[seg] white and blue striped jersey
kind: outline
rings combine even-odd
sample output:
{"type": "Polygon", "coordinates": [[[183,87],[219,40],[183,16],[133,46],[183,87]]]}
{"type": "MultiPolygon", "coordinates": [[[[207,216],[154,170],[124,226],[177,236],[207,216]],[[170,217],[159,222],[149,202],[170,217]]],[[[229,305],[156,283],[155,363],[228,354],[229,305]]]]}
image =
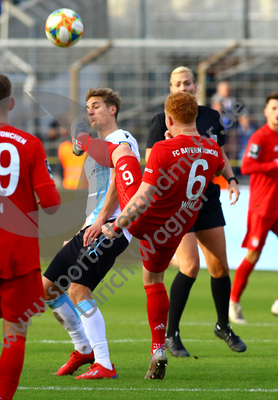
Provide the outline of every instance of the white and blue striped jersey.
{"type": "MultiPolygon", "coordinates": [[[[107,167],[103,167],[98,164],[90,157],[88,157],[84,164],[85,171],[89,186],[88,189],[89,191],[86,212],[87,217],[86,220],[86,226],[91,225],[95,222],[103,205],[106,194],[111,181],[111,169],[107,167]]],[[[138,161],[140,161],[140,156],[138,144],[135,138],[128,132],[121,129],[118,129],[107,136],[105,139],[114,144],[122,144],[129,145],[132,151],[136,154],[138,161]]],[[[115,219],[121,212],[119,205],[110,217],[110,219],[115,219]]],[[[128,231],[124,230],[125,235],[130,242],[131,236],[128,231]]]]}

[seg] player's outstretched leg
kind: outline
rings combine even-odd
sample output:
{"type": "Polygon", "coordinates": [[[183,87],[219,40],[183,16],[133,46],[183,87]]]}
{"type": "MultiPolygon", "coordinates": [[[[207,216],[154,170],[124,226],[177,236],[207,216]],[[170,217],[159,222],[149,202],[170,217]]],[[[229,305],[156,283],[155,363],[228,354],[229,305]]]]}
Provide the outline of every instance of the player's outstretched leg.
{"type": "Polygon", "coordinates": [[[0,399],[12,399],[17,389],[23,365],[24,360],[25,344],[26,338],[22,336],[18,335],[6,336],[4,340],[4,347],[1,354],[0,361],[0,399]]]}
{"type": "Polygon", "coordinates": [[[147,297],[147,308],[148,318],[152,336],[152,343],[150,364],[149,369],[145,377],[147,379],[162,379],[165,375],[167,363],[167,359],[165,351],[165,334],[167,322],[167,318],[169,307],[169,299],[165,287],[163,283],[155,283],[153,284],[144,286],[147,297]]]}
{"type": "Polygon", "coordinates": [[[91,379],[114,378],[118,378],[114,365],[111,364],[106,334],[105,321],[96,303],[93,299],[80,301],[76,306],[77,310],[85,330],[95,354],[95,364],[92,365],[87,372],[77,377],[76,379],[91,379]]]}
{"type": "Polygon", "coordinates": [[[271,308],[271,313],[276,316],[278,316],[278,295],[277,297],[271,308]]]}
{"type": "MultiPolygon", "coordinates": [[[[62,294],[58,299],[50,300],[45,302],[52,311],[54,316],[69,334],[74,344],[75,348],[70,357],[69,361],[64,364],[56,373],[59,376],[71,374],[78,369],[81,365],[92,363],[94,360],[94,353],[85,332],[84,327],[80,320],[75,308],[71,300],[66,294],[62,294]]],[[[44,282],[46,281],[44,277],[44,282]]]]}
{"type": "Polygon", "coordinates": [[[229,317],[232,322],[240,324],[246,324],[246,321],[243,316],[242,312],[242,308],[239,302],[234,302],[231,300],[230,299],[229,308],[229,317]]]}
{"type": "Polygon", "coordinates": [[[165,351],[160,347],[155,351],[151,357],[150,361],[150,365],[147,373],[145,377],[145,379],[163,379],[165,375],[167,363],[168,363],[167,357],[165,351]]]}
{"type": "Polygon", "coordinates": [[[62,366],[56,373],[56,375],[60,376],[69,375],[73,374],[78,368],[86,364],[92,364],[94,361],[94,353],[93,349],[92,352],[88,354],[82,354],[76,350],[71,353],[71,355],[69,361],[62,366]]]}
{"type": "Polygon", "coordinates": [[[84,373],[81,375],[76,377],[75,379],[91,379],[89,380],[97,379],[110,378],[114,379],[119,377],[118,376],[115,369],[114,364],[112,364],[112,370],[110,370],[104,367],[101,364],[97,363],[93,363],[86,373],[84,373]]]}
{"type": "Polygon", "coordinates": [[[236,352],[242,352],[246,351],[247,347],[243,341],[241,340],[239,336],[235,335],[235,334],[232,330],[228,324],[225,328],[221,328],[218,324],[216,324],[214,330],[215,335],[220,339],[222,339],[226,342],[230,349],[236,352]]]}
{"type": "MultiPolygon", "coordinates": [[[[121,209],[122,210],[137,191],[141,183],[142,175],[141,168],[137,158],[131,155],[121,155],[117,160],[115,168],[116,174],[115,181],[121,209]]],[[[120,153],[117,148],[115,152],[120,153]]],[[[126,147],[125,145],[120,147],[126,147]]]]}
{"type": "Polygon", "coordinates": [[[83,132],[78,134],[76,139],[74,138],[76,144],[91,157],[101,166],[113,168],[113,164],[111,158],[113,151],[119,146],[105,140],[101,139],[95,139],[90,137],[88,133],[83,132]]]}

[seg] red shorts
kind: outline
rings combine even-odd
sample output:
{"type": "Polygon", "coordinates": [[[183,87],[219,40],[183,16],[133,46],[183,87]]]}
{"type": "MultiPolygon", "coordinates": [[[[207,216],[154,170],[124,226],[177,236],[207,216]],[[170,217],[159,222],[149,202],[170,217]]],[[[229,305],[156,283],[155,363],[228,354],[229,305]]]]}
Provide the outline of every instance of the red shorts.
{"type": "Polygon", "coordinates": [[[149,271],[155,273],[159,273],[165,271],[168,267],[172,258],[173,257],[180,242],[182,238],[181,237],[177,244],[172,247],[164,247],[160,245],[157,248],[154,244],[151,249],[150,243],[145,240],[140,240],[140,250],[142,258],[143,266],[149,271]],[[145,249],[150,249],[150,252],[149,252],[145,249]]]}
{"type": "MultiPolygon", "coordinates": [[[[167,269],[172,258],[183,237],[193,225],[197,216],[197,212],[186,224],[178,227],[180,233],[176,232],[177,236],[168,232],[169,236],[163,233],[161,227],[144,220],[144,213],[139,217],[137,221],[133,222],[132,226],[129,230],[133,236],[140,239],[140,248],[143,264],[146,269],[151,272],[158,273],[165,271],[167,269]],[[180,230],[181,226],[183,230],[180,230]],[[159,235],[158,232],[161,232],[159,235]]],[[[164,225],[165,221],[161,218],[161,225],[164,225]]]]}
{"type": "Polygon", "coordinates": [[[24,275],[14,277],[10,279],[0,279],[0,317],[10,322],[20,323],[19,318],[22,318],[23,321],[28,321],[30,315],[40,312],[44,312],[44,304],[40,298],[40,297],[44,299],[44,292],[43,290],[41,273],[40,269],[35,269],[24,275]]]}
{"type": "Polygon", "coordinates": [[[247,225],[247,232],[245,237],[242,243],[242,247],[248,248],[250,250],[257,251],[261,251],[264,245],[269,231],[273,231],[278,237],[278,220],[276,219],[266,218],[261,216],[254,212],[248,212],[247,225]]]}

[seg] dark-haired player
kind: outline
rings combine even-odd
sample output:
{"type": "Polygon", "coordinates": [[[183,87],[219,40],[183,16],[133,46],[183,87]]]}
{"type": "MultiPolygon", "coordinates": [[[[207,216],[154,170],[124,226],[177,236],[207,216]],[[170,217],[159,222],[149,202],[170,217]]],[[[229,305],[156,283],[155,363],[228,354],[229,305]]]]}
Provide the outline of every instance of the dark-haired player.
{"type": "MultiPolygon", "coordinates": [[[[106,336],[105,322],[101,312],[92,298],[92,293],[114,264],[116,257],[124,251],[131,239],[130,233],[126,229],[122,236],[114,241],[110,248],[104,247],[105,243],[100,244],[98,255],[95,259],[85,256],[88,252],[88,245],[100,235],[102,225],[108,221],[112,221],[119,215],[120,211],[118,196],[114,183],[114,170],[110,168],[110,164],[103,166],[95,161],[89,156],[85,161],[84,168],[89,185],[89,194],[87,204],[87,218],[81,230],[70,240],[64,245],[51,262],[43,277],[43,284],[47,303],[55,317],[68,332],[74,344],[74,349],[69,359],[56,373],[59,376],[71,374],[81,366],[88,363],[92,364],[88,372],[77,377],[77,379],[91,379],[114,378],[118,377],[115,367],[111,364],[106,336]]],[[[105,138],[111,142],[133,151],[139,161],[140,157],[137,140],[128,132],[118,128],[117,123],[117,116],[120,110],[121,102],[118,94],[110,88],[90,88],[86,94],[86,105],[89,124],[97,131],[99,136],[105,138]]],[[[76,133],[83,129],[87,130],[87,121],[80,117],[76,118],[72,125],[72,134],[76,133]]],[[[74,145],[73,149],[76,154],[80,154],[81,149],[74,145]]],[[[107,141],[99,141],[107,146],[107,141]]],[[[99,155],[103,153],[100,149],[99,155]]]]}
{"type": "Polygon", "coordinates": [[[0,74],[0,213],[0,317],[3,318],[4,346],[0,359],[0,399],[7,400],[12,399],[17,388],[23,364],[28,321],[31,316],[44,309],[44,297],[41,279],[38,234],[38,221],[35,213],[38,209],[35,192],[39,198],[40,203],[45,212],[49,214],[56,212],[60,204],[60,198],[49,170],[44,149],[40,141],[34,136],[8,125],[8,115],[14,106],[14,99],[11,95],[11,83],[6,76],[0,74]]]}
{"type": "Polygon", "coordinates": [[[250,193],[247,223],[247,232],[242,244],[242,246],[248,249],[246,256],[236,271],[231,291],[230,312],[230,319],[236,323],[244,323],[246,322],[242,315],[240,303],[241,296],[248,282],[248,278],[258,261],[269,231],[273,231],[278,236],[278,210],[277,206],[278,188],[278,91],[269,94],[266,99],[266,104],[264,112],[267,122],[264,126],[251,135],[242,162],[241,170],[242,174],[250,174],[250,193]]]}

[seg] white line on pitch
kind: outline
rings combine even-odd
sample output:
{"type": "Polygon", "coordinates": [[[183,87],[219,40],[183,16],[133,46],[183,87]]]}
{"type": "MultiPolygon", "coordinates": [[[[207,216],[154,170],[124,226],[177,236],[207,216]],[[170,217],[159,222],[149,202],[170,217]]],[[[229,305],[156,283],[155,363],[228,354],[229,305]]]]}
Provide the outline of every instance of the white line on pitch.
{"type": "Polygon", "coordinates": [[[247,389],[241,389],[237,388],[229,389],[230,388],[224,389],[212,389],[190,388],[176,388],[171,389],[171,388],[167,389],[155,388],[104,388],[98,387],[92,388],[68,387],[70,388],[55,387],[18,387],[19,390],[52,390],[59,391],[57,390],[64,391],[141,391],[172,392],[278,392],[278,389],[265,389],[261,388],[247,389]]]}
{"type": "MultiPolygon", "coordinates": [[[[181,320],[180,325],[185,326],[210,326],[214,327],[216,321],[212,322],[203,322],[195,321],[197,322],[191,321],[182,321],[181,320]]],[[[278,327],[278,323],[271,323],[265,322],[267,323],[263,323],[259,322],[261,323],[247,323],[243,325],[240,325],[240,327],[267,327],[278,327]]],[[[114,323],[121,324],[126,325],[124,324],[129,324],[130,326],[130,321],[120,321],[109,320],[108,323],[110,325],[114,323]]],[[[144,325],[148,325],[148,321],[146,320],[140,320],[142,321],[137,321],[136,324],[144,325]]],[[[234,326],[232,327],[239,326],[237,325],[230,324],[234,326]]]]}
{"type": "MultiPolygon", "coordinates": [[[[58,344],[70,344],[73,342],[70,340],[39,340],[31,341],[31,340],[27,342],[30,343],[37,343],[58,344]]],[[[127,339],[109,340],[109,343],[129,343],[147,342],[151,341],[151,338],[147,339],[127,339]]],[[[185,342],[197,342],[204,343],[215,342],[216,339],[201,340],[199,339],[182,339],[184,343],[185,342]]],[[[255,342],[264,343],[277,343],[278,339],[276,340],[267,340],[269,339],[263,340],[250,339],[246,341],[249,343],[257,343],[255,342]]]]}

